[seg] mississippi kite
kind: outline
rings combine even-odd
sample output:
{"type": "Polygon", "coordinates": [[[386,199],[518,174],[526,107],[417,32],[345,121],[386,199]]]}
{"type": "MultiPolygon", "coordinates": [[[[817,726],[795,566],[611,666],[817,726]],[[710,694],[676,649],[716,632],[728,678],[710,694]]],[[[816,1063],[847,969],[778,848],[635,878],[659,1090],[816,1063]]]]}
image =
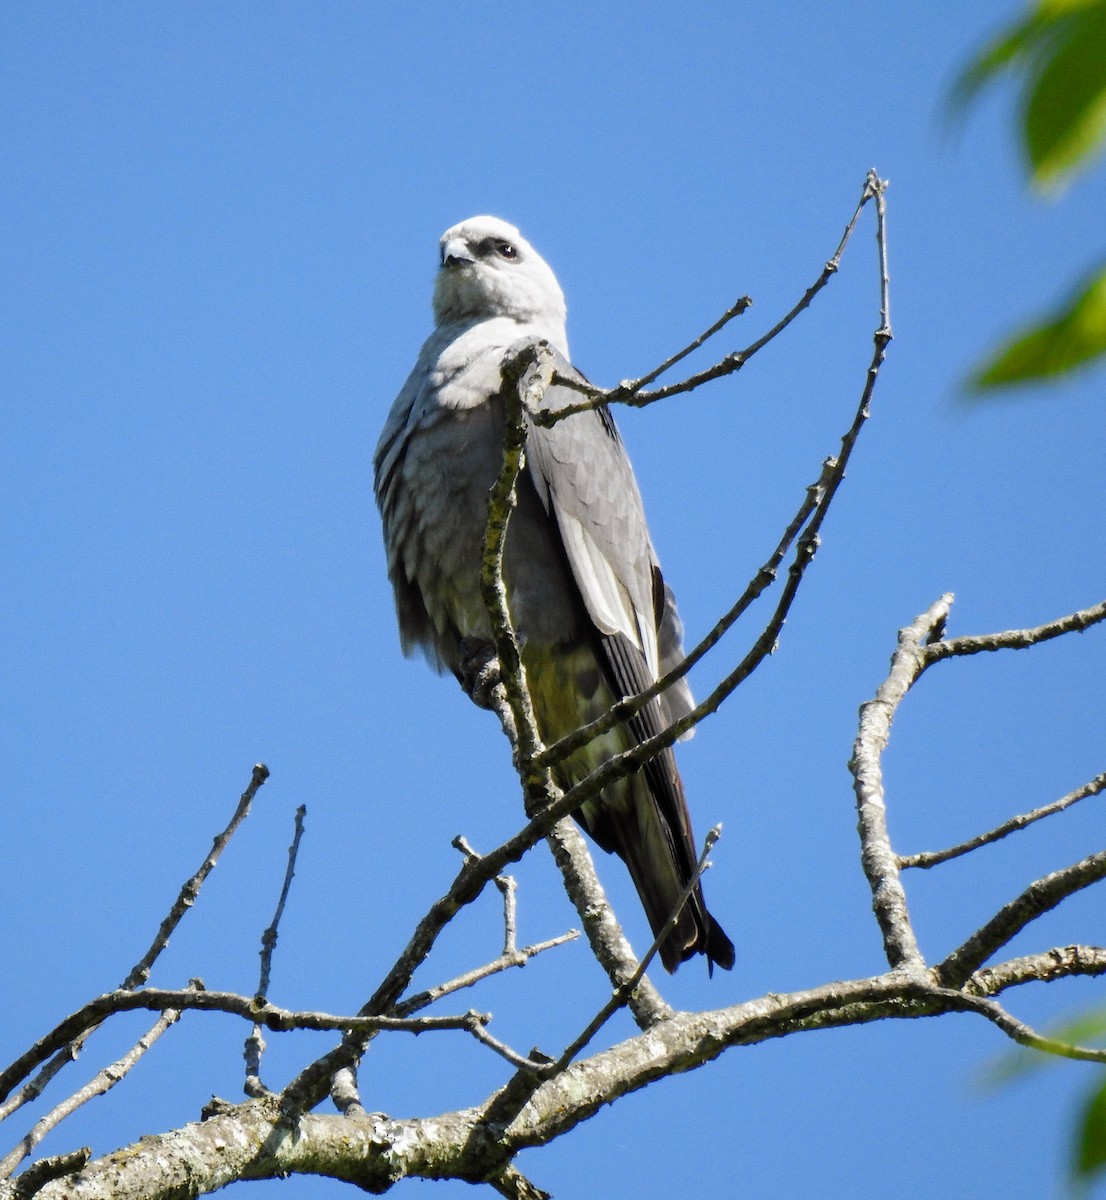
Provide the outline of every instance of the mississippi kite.
{"type": "MultiPolygon", "coordinates": [[[[489,489],[501,469],[504,421],[500,368],[506,350],[523,339],[544,339],[555,349],[560,374],[570,375],[563,294],[550,268],[513,225],[482,215],[456,225],[443,234],[433,302],[436,325],[388,416],[375,454],[375,484],[404,652],[423,649],[432,665],[465,681],[473,646],[490,644],[491,631],[479,584],[489,489]]],[[[531,425],[504,552],[504,580],[540,734],[547,745],[603,713],[613,702],[648,686],[682,659],[681,628],[672,594],[662,579],[630,463],[609,411],[603,408],[569,417],[548,428],[531,425]]],[[[669,918],[694,871],[697,857],[681,780],[670,748],[578,809],[577,819],[601,847],[625,860],[655,935],[669,918]]],[[[694,704],[682,680],[633,718],[562,761],[555,770],[558,783],[567,789],[608,760],[662,729],[694,704]]],[[[727,970],[734,962],[734,947],[708,911],[697,885],[659,951],[668,972],[698,952],[727,970]]],[[[554,409],[579,400],[578,392],[554,384],[543,402],[554,409]]]]}

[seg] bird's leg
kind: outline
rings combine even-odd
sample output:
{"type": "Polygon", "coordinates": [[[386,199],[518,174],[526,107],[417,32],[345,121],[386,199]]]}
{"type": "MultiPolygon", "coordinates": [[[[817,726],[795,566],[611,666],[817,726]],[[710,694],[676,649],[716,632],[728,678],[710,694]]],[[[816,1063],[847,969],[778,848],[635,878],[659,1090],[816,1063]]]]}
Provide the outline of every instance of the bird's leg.
{"type": "Polygon", "coordinates": [[[461,657],[459,679],[464,692],[479,706],[486,709],[493,709],[492,692],[500,681],[499,663],[493,645],[489,640],[474,636],[468,636],[461,639],[459,649],[461,657]]]}

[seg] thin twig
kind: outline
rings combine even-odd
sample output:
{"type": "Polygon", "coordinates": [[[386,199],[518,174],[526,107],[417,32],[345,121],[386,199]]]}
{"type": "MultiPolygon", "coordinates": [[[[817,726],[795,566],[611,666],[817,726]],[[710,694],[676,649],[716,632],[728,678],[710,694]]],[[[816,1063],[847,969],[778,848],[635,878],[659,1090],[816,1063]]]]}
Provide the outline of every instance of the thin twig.
{"type": "Polygon", "coordinates": [[[573,929],[553,938],[517,949],[453,979],[421,992],[396,1004],[393,1013],[396,1017],[408,1016],[451,994],[472,986],[493,975],[515,967],[524,966],[529,959],[545,951],[575,940],[580,936],[578,930],[573,929]]]}
{"type": "MultiPolygon", "coordinates": [[[[643,407],[654,402],[694,390],[706,383],[733,374],[788,327],[808,306],[838,270],[841,257],[865,205],[874,198],[881,204],[885,184],[872,170],[866,179],[862,194],[834,253],[824,266],[820,275],[799,300],[769,331],[742,350],[729,354],[712,366],[679,382],[650,391],[637,390],[642,382],[650,382],[701,342],[694,343],[687,351],[681,352],[642,379],[606,391],[584,387],[557,374],[554,382],[585,393],[590,398],[580,403],[536,414],[534,418],[538,424],[549,426],[569,416],[612,403],[623,403],[633,407],[643,407]]],[[[885,288],[882,294],[882,327],[889,332],[885,288]]],[[[881,255],[882,278],[886,280],[886,253],[884,240],[881,255]]],[[[716,325],[720,329],[734,312],[731,308],[716,325]]],[[[715,330],[703,334],[702,342],[715,330]]],[[[879,237],[883,223],[876,229],[879,237]]]]}
{"type": "Polygon", "coordinates": [[[1080,787],[1051,803],[1012,818],[993,829],[952,847],[939,851],[924,852],[898,857],[899,867],[903,869],[914,868],[927,869],[973,851],[985,845],[993,843],[1046,817],[1062,811],[1086,797],[1101,793],[1106,787],[1106,772],[1103,772],[1080,787]]]}
{"type": "MultiPolygon", "coordinates": [[[[147,980],[154,962],[167,945],[170,937],[185,914],[193,905],[204,882],[216,865],[230,839],[247,816],[257,792],[269,776],[269,769],[259,762],[253,768],[251,780],[226,828],[214,839],[212,847],[199,869],[186,881],[147,952],[131,969],[120,986],[123,990],[131,990],[140,986],[147,980]]],[[[37,1098],[60,1069],[79,1055],[85,1041],[96,1029],[92,1027],[84,1031],[79,1039],[61,1049],[56,1058],[44,1065],[38,1075],[0,1106],[0,1122],[25,1104],[37,1098]]]]}
{"type": "Polygon", "coordinates": [[[888,240],[886,234],[886,211],[885,192],[889,182],[881,179],[874,168],[869,171],[866,182],[865,195],[875,200],[876,210],[876,235],[880,274],[881,314],[881,333],[891,337],[890,304],[890,280],[888,266],[888,240]]]}
{"type": "Polygon", "coordinates": [[[518,1069],[533,1072],[537,1072],[543,1069],[544,1064],[530,1059],[520,1054],[489,1033],[485,1026],[478,1022],[473,1022],[469,1029],[476,1039],[499,1055],[518,1069]]]}
{"type": "Polygon", "coordinates": [[[39,1120],[20,1141],[0,1162],[0,1179],[8,1179],[18,1166],[51,1131],[81,1106],[97,1096],[103,1095],[121,1081],[131,1069],[171,1025],[179,1019],[180,1009],[170,1008],[165,1010],[154,1024],[125,1055],[101,1070],[84,1086],[56,1106],[39,1120]]]}
{"type": "Polygon", "coordinates": [[[741,297],[729,308],[706,330],[685,347],[672,355],[655,368],[639,378],[621,381],[614,390],[614,394],[630,394],[638,392],[648,384],[654,381],[704,344],[736,317],[742,315],[752,304],[752,298],[746,295],[741,297]]]}
{"type": "Polygon", "coordinates": [[[287,900],[294,875],[300,844],[303,836],[306,806],[302,804],[296,809],[293,840],[289,845],[286,870],[278,900],[271,923],[262,935],[262,945],[259,953],[260,961],[260,971],[257,996],[263,999],[267,997],[270,984],[272,956],[277,943],[279,926],[287,900]]]}
{"type": "Polygon", "coordinates": [[[1018,1044],[1050,1054],[1071,1059],[1101,1063],[1106,1063],[1106,1048],[1095,1048],[1076,1045],[1042,1035],[1012,1015],[998,1002],[987,997],[973,995],[957,990],[935,989],[935,995],[947,996],[953,1006],[965,1011],[977,1012],[985,1017],[1018,1044]]]}
{"type": "MultiPolygon", "coordinates": [[[[267,999],[270,983],[272,957],[277,943],[279,926],[290,890],[301,840],[303,835],[306,806],[301,804],[296,810],[293,839],[289,847],[285,874],[272,921],[263,933],[261,940],[259,981],[256,996],[261,1002],[267,999]]],[[[260,1026],[256,1022],[244,1045],[244,1057],[246,1065],[245,1093],[255,1097],[268,1093],[260,1079],[260,1064],[265,1045],[260,1026]]]]}
{"type": "Polygon", "coordinates": [[[139,987],[147,981],[154,962],[168,943],[170,937],[185,914],[194,904],[201,887],[217,864],[222,853],[231,838],[249,813],[252,802],[260,788],[269,777],[269,769],[263,764],[259,763],[254,766],[250,783],[240,798],[238,806],[226,829],[214,839],[211,851],[194,875],[184,884],[173,906],[159,929],[158,933],[146,954],[133,968],[121,985],[123,990],[131,990],[139,987]]]}
{"type": "Polygon", "coordinates": [[[1034,628],[1007,631],[991,634],[956,638],[937,641],[927,648],[927,665],[947,658],[1006,649],[1023,649],[1072,632],[1080,632],[1106,619],[1106,600],[1088,608],[1074,612],[1034,628]]]}
{"type": "MultiPolygon", "coordinates": [[[[342,1016],[313,1011],[288,1010],[255,998],[227,992],[160,989],[147,988],[138,990],[121,989],[98,997],[63,1020],[0,1074],[0,1096],[5,1096],[31,1071],[80,1033],[116,1013],[136,1010],[163,1011],[170,1009],[224,1012],[257,1022],[272,1031],[311,1030],[335,1030],[362,1033],[380,1030],[420,1033],[430,1031],[468,1029],[474,1017],[473,1012],[457,1016],[411,1018],[373,1015],[342,1016]]],[[[491,1017],[475,1014],[486,1022],[491,1017]]]]}
{"type": "Polygon", "coordinates": [[[698,885],[703,874],[709,866],[708,857],[721,835],[721,825],[716,825],[706,835],[703,849],[691,877],[684,887],[666,922],[657,933],[652,944],[629,979],[612,993],[611,997],[573,1042],[569,1044],[555,1063],[545,1067],[542,1072],[547,1077],[558,1073],[576,1059],[615,1012],[624,1007],[668,934],[675,926],[689,897],[698,885]]]}

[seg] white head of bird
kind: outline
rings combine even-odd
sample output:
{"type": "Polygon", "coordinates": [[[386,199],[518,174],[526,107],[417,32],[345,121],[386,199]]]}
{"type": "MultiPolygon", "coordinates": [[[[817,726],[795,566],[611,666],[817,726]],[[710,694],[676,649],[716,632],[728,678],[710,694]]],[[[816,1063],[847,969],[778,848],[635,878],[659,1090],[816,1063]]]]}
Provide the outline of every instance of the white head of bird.
{"type": "Polygon", "coordinates": [[[563,340],[566,311],[563,293],[551,268],[512,224],[492,216],[476,216],[452,226],[440,238],[441,258],[433,295],[434,316],[438,326],[504,316],[526,325],[546,329],[552,341],[563,340]]]}

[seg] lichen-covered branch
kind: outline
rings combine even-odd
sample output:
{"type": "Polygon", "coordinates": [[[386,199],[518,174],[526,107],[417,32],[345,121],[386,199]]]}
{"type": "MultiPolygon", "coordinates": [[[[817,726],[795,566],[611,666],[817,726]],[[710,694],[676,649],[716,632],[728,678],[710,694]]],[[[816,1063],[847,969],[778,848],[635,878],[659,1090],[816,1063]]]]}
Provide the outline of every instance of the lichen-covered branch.
{"type": "Polygon", "coordinates": [[[1081,632],[1106,619],[1106,600],[1096,605],[1071,613],[1037,627],[1004,631],[996,633],[939,640],[928,648],[926,665],[953,657],[963,657],[982,652],[993,652],[1005,649],[1024,649],[1073,632],[1081,632]]]}
{"type": "Polygon", "coordinates": [[[1017,897],[1002,907],[996,914],[934,969],[943,986],[961,987],[983,963],[1032,922],[1073,894],[1088,887],[1106,877],[1106,851],[1101,851],[1033,882],[1017,897]]]}
{"type": "Polygon", "coordinates": [[[892,848],[887,825],[881,754],[888,744],[894,713],[925,666],[925,643],[945,624],[953,596],[945,595],[899,634],[899,645],[891,660],[891,671],[872,699],[861,707],[858,732],[849,766],[853,774],[857,804],[862,866],[872,892],[873,907],[883,938],[886,956],[891,967],[917,971],[925,966],[911,923],[897,857],[892,848]]]}
{"type": "Polygon", "coordinates": [[[1106,974],[1106,948],[1082,945],[1070,945],[1063,947],[1056,947],[1040,953],[1021,957],[977,970],[966,982],[964,991],[985,996],[994,996],[1009,988],[1035,982],[1049,983],[1058,979],[1076,976],[1098,976],[1106,974]]]}

